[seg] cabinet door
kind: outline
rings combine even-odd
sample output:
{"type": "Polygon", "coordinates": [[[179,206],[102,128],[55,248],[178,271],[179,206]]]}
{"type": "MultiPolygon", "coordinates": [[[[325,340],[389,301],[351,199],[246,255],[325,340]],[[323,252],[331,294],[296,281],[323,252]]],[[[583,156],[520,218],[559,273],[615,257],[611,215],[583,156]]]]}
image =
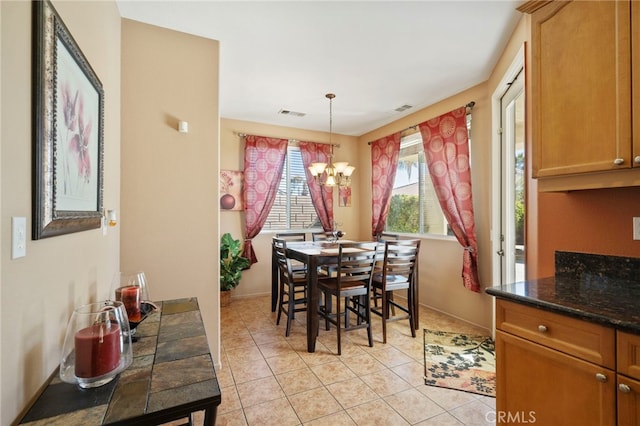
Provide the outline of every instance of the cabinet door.
{"type": "Polygon", "coordinates": [[[632,123],[633,129],[633,147],[632,154],[634,167],[640,168],[640,79],[640,4],[632,1],[631,8],[632,23],[631,21],[632,35],[631,43],[632,51],[632,77],[633,83],[632,103],[633,119],[632,123]]]}
{"type": "Polygon", "coordinates": [[[514,418],[519,417],[518,423],[530,423],[559,426],[590,425],[614,425],[616,421],[616,379],[613,371],[497,330],[496,335],[496,366],[497,388],[496,410],[497,424],[514,423],[514,418]]]}
{"type": "Polygon", "coordinates": [[[552,2],[532,14],[532,57],[533,173],[534,177],[558,176],[631,167],[631,56],[630,1],[563,1],[552,2]]]}
{"type": "Polygon", "coordinates": [[[618,385],[618,397],[617,401],[618,407],[618,426],[636,426],[640,425],[640,382],[621,375],[617,375],[618,385]]]}

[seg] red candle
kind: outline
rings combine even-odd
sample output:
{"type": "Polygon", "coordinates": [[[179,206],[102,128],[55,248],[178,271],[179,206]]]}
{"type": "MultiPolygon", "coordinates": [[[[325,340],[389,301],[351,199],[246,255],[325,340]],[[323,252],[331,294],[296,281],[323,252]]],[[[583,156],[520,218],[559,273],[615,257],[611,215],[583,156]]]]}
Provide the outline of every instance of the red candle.
{"type": "Polygon", "coordinates": [[[78,331],[75,335],[75,376],[82,378],[89,378],[101,376],[117,368],[120,362],[121,344],[121,339],[120,328],[117,323],[110,322],[96,324],[78,331]]]}
{"type": "Polygon", "coordinates": [[[124,306],[127,313],[128,319],[133,322],[138,322],[141,318],[141,309],[140,292],[140,288],[136,286],[129,286],[121,289],[121,300],[124,306]]]}

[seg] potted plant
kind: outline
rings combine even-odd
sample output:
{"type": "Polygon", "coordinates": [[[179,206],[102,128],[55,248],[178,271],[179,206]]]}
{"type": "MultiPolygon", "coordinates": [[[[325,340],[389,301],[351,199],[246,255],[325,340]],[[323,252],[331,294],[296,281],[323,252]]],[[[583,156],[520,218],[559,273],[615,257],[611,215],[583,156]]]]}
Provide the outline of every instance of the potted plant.
{"type": "Polygon", "coordinates": [[[242,256],[242,247],[240,241],[233,238],[230,233],[226,233],[221,237],[220,252],[220,292],[221,306],[228,306],[230,302],[230,290],[237,287],[240,282],[243,270],[250,266],[250,260],[242,256]]]}

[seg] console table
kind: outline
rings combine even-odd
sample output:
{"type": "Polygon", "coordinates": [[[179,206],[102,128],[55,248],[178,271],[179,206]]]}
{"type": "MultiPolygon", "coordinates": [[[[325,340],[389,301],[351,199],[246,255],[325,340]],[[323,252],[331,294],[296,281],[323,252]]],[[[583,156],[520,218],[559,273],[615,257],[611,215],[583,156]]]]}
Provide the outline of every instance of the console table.
{"type": "Polygon", "coordinates": [[[144,320],[137,328],[135,336],[137,341],[132,344],[133,352],[133,363],[110,383],[97,388],[81,389],[77,385],[61,382],[56,371],[44,390],[22,418],[19,424],[145,425],[158,424],[185,418],[191,425],[193,412],[205,410],[204,425],[215,425],[217,407],[221,404],[221,394],[196,297],[157,302],[159,309],[144,320]]]}

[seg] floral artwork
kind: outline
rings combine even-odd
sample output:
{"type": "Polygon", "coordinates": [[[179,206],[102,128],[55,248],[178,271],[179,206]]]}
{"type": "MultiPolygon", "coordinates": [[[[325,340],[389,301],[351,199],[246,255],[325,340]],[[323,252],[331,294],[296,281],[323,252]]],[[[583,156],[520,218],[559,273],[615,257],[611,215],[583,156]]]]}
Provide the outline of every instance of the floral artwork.
{"type": "Polygon", "coordinates": [[[34,154],[34,182],[33,239],[38,239],[99,228],[103,218],[103,173],[104,91],[101,82],[50,2],[46,1],[34,2],[33,72],[35,101],[33,110],[34,134],[33,148],[34,154]]]}
{"type": "Polygon", "coordinates": [[[350,207],[351,205],[351,187],[349,186],[341,186],[338,191],[339,195],[339,204],[338,202],[339,207],[350,207]]]}
{"type": "Polygon", "coordinates": [[[59,78],[57,90],[58,97],[57,114],[58,120],[56,124],[57,132],[57,155],[60,160],[56,164],[56,182],[57,206],[62,210],[81,210],[95,205],[97,194],[95,190],[96,186],[96,165],[98,145],[97,127],[93,124],[98,122],[98,95],[84,76],[60,41],[58,41],[58,52],[59,78]]]}
{"type": "Polygon", "coordinates": [[[223,210],[240,211],[244,210],[242,195],[243,183],[243,171],[221,170],[220,173],[220,209],[223,210]]]}

